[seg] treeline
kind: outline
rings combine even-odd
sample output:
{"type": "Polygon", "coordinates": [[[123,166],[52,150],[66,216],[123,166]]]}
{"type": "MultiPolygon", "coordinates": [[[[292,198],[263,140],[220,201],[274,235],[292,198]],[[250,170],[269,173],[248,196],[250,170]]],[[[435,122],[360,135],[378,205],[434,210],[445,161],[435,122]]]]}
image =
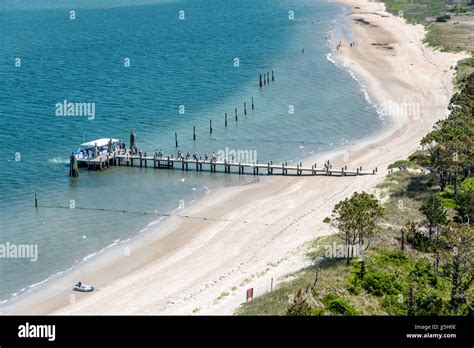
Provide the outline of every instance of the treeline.
{"type": "Polygon", "coordinates": [[[474,74],[471,74],[463,79],[459,92],[455,93],[451,99],[449,106],[450,114],[447,118],[439,121],[435,124],[434,129],[421,140],[423,150],[414,154],[411,159],[428,169],[434,180],[438,182],[440,190],[444,192],[448,186],[453,185],[453,198],[456,202],[459,213],[458,222],[464,222],[472,225],[473,221],[474,197],[474,186],[471,181],[466,181],[472,176],[474,164],[474,74]],[[460,192],[459,188],[465,181],[464,189],[460,192]]]}

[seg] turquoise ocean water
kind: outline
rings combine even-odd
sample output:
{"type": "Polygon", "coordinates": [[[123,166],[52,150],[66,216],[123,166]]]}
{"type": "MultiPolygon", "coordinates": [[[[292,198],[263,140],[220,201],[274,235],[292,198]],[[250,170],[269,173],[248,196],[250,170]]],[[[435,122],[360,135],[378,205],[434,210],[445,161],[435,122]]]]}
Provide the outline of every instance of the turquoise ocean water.
{"type": "Polygon", "coordinates": [[[174,153],[174,132],[179,134],[180,150],[202,154],[222,150],[256,151],[259,161],[292,161],[366,137],[380,130],[384,125],[372,106],[368,104],[358,83],[346,72],[326,58],[333,48],[325,36],[338,31],[348,32],[344,9],[336,4],[310,0],[276,1],[272,0],[92,1],[15,1],[5,0],[0,3],[0,141],[3,147],[0,162],[0,244],[38,244],[39,259],[0,258],[0,301],[4,301],[77,264],[107,246],[125,241],[156,223],[159,217],[141,212],[165,213],[193,203],[200,197],[220,187],[240,184],[249,178],[216,174],[131,168],[114,168],[101,172],[82,171],[79,178],[68,178],[68,156],[81,142],[103,137],[123,138],[127,144],[131,128],[137,133],[139,147],[150,153],[159,148],[166,153],[174,153]],[[95,119],[55,116],[55,104],[63,101],[95,103],[95,119]],[[258,85],[258,74],[274,69],[276,81],[261,89],[258,85]],[[72,199],[77,207],[135,211],[130,213],[77,209],[52,209],[44,206],[69,206],[72,199]],[[34,192],[38,193],[40,208],[34,209],[34,192]],[[192,125],[197,127],[197,141],[192,140],[192,125]],[[229,113],[228,128],[224,127],[224,112],[229,113]],[[208,132],[209,118],[213,120],[213,135],[208,132]],[[239,122],[234,121],[234,108],[238,108],[239,122]],[[252,96],[255,102],[255,110],[249,110],[252,96]],[[247,102],[247,116],[243,115],[243,102],[247,102]],[[129,68],[123,64],[126,58],[131,62],[129,68]],[[75,19],[70,19],[70,10],[75,11],[75,19]],[[294,12],[294,20],[289,19],[289,10],[294,12]],[[179,18],[180,11],[184,11],[184,21],[179,18]]]}

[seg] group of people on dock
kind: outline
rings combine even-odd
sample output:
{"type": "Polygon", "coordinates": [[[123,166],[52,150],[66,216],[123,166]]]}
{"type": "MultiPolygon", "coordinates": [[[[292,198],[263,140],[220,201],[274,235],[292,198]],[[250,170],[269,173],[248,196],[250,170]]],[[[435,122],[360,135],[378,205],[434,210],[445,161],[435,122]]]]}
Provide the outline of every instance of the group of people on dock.
{"type": "MultiPolygon", "coordinates": [[[[177,153],[177,157],[175,157],[179,160],[184,160],[188,161],[192,159],[194,161],[201,161],[210,162],[214,163],[218,161],[218,157],[216,153],[217,152],[211,152],[213,153],[209,156],[206,152],[203,156],[201,156],[197,153],[193,153],[192,156],[190,152],[186,152],[186,155],[183,150],[178,150],[177,153]]],[[[162,149],[158,150],[157,148],[155,151],[155,157],[160,159],[165,157],[162,149]]],[[[235,159],[235,157],[232,153],[229,157],[229,158],[224,159],[231,163],[234,163],[235,159]]],[[[174,154],[171,154],[170,158],[174,158],[174,154]]],[[[141,152],[140,155],[141,157],[141,152]]]]}

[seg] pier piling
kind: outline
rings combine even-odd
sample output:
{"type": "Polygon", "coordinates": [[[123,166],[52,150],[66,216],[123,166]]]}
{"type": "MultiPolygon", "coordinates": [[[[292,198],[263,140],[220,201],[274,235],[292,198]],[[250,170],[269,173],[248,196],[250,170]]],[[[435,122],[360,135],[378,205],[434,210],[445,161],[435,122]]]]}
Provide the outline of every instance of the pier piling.
{"type": "Polygon", "coordinates": [[[225,127],[227,127],[227,113],[225,113],[225,127]]]}
{"type": "Polygon", "coordinates": [[[254,109],[254,97],[252,97],[252,106],[251,107],[253,111],[254,109]]]}
{"type": "Polygon", "coordinates": [[[39,207],[38,206],[38,202],[37,193],[35,193],[35,200],[34,198],[35,202],[35,208],[39,207]]]}
{"type": "Polygon", "coordinates": [[[246,106],[246,102],[244,102],[244,115],[248,114],[247,113],[246,106]]]}
{"type": "Polygon", "coordinates": [[[175,146],[177,149],[178,145],[178,136],[176,132],[175,133],[175,146]]]}
{"type": "Polygon", "coordinates": [[[238,121],[238,117],[237,108],[235,108],[235,121],[238,121]]]}
{"type": "Polygon", "coordinates": [[[260,89],[262,86],[262,76],[260,73],[259,85],[260,89]]]}
{"type": "Polygon", "coordinates": [[[210,134],[212,134],[212,119],[210,119],[209,122],[209,126],[210,134]]]}
{"type": "Polygon", "coordinates": [[[274,72],[272,69],[272,82],[274,82],[274,72]]]}
{"type": "Polygon", "coordinates": [[[194,124],[193,129],[193,141],[197,140],[196,139],[196,127],[194,124]]]}
{"type": "Polygon", "coordinates": [[[69,174],[71,177],[75,177],[79,176],[79,170],[76,157],[75,158],[74,153],[71,153],[70,160],[70,169],[69,174]]]}

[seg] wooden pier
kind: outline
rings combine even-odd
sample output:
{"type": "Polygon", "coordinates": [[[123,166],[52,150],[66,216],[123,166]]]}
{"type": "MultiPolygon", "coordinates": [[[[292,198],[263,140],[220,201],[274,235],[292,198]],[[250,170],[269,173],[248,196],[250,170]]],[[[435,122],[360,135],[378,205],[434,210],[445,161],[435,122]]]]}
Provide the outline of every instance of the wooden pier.
{"type": "Polygon", "coordinates": [[[215,172],[234,174],[261,175],[294,175],[299,176],[304,175],[317,176],[315,175],[332,176],[348,176],[373,175],[377,173],[377,167],[370,171],[363,172],[361,167],[351,171],[344,167],[339,170],[333,170],[330,165],[325,166],[319,169],[314,164],[310,167],[305,167],[301,164],[291,165],[284,163],[274,164],[273,162],[263,163],[242,163],[227,161],[228,160],[220,161],[214,160],[174,158],[173,156],[160,157],[156,156],[136,155],[112,153],[105,155],[103,154],[94,159],[87,161],[87,167],[91,170],[103,170],[113,166],[123,166],[186,171],[215,172]]]}

